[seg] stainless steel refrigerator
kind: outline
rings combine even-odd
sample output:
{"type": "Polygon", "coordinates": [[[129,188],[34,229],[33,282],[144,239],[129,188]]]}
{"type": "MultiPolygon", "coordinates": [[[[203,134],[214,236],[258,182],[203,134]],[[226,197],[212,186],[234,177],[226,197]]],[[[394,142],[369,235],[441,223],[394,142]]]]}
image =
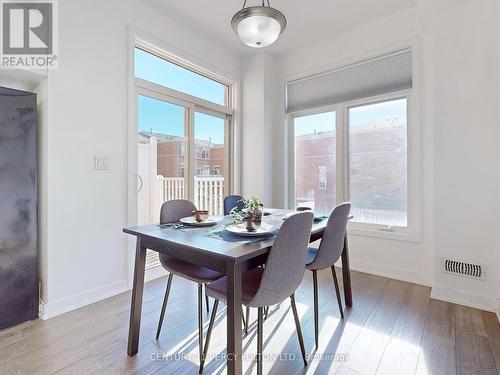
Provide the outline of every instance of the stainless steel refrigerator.
{"type": "Polygon", "coordinates": [[[36,94],[0,87],[0,330],[19,323],[37,318],[39,302],[38,279],[37,209],[37,135],[36,94]]]}

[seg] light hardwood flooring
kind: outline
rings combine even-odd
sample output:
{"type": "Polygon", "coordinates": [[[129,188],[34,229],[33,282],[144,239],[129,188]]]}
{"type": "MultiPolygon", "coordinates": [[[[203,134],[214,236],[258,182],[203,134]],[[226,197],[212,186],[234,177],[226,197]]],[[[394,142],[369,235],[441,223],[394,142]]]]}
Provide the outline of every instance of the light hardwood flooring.
{"type": "MultiPolygon", "coordinates": [[[[320,348],[315,352],[312,313],[312,280],[310,271],[306,271],[304,280],[296,295],[297,304],[307,351],[311,357],[308,367],[303,367],[289,300],[271,308],[269,316],[264,325],[264,372],[271,374],[419,374],[498,374],[500,369],[500,325],[493,313],[431,299],[430,288],[357,272],[352,273],[354,305],[342,321],[338,312],[331,275],[328,270],[319,273],[320,321],[320,348]]],[[[46,321],[37,320],[0,332],[0,375],[63,374],[198,374],[196,298],[196,285],[175,276],[160,340],[155,341],[155,332],[166,282],[164,278],[147,283],[145,289],[139,354],[131,358],[126,356],[130,293],[125,293],[46,321]]],[[[204,373],[225,374],[225,305],[220,305],[204,373]]],[[[252,311],[250,331],[244,339],[244,374],[256,373],[255,363],[251,360],[256,348],[256,311],[252,311]]],[[[210,317],[204,306],[205,331],[210,317]]],[[[340,282],[342,275],[337,271],[340,282]]]]}

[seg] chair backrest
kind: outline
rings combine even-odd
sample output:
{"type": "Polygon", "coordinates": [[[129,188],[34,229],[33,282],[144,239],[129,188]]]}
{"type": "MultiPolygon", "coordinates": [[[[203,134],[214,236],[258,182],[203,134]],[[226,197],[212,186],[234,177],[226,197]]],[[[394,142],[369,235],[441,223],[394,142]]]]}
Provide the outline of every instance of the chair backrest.
{"type": "Polygon", "coordinates": [[[347,202],[336,207],[333,211],[328,220],[327,225],[323,234],[316,258],[311,263],[307,268],[314,269],[323,269],[332,266],[339,258],[343,250],[344,240],[351,204],[347,202]]]}
{"type": "Polygon", "coordinates": [[[301,212],[293,215],[286,219],[282,225],[278,233],[268,257],[259,288],[253,299],[248,305],[252,307],[260,307],[273,305],[281,302],[293,294],[302,281],[305,270],[307,248],[310,240],[313,217],[313,212],[301,212]]]}
{"type": "Polygon", "coordinates": [[[244,205],[242,201],[243,197],[238,195],[229,195],[224,198],[224,215],[229,215],[230,211],[235,207],[239,208],[237,209],[241,211],[244,207],[244,205]]]}
{"type": "Polygon", "coordinates": [[[171,200],[164,202],[161,207],[160,216],[160,224],[170,223],[179,221],[182,217],[192,216],[192,211],[197,209],[196,207],[191,201],[182,199],[178,199],[176,200],[171,200]]]}

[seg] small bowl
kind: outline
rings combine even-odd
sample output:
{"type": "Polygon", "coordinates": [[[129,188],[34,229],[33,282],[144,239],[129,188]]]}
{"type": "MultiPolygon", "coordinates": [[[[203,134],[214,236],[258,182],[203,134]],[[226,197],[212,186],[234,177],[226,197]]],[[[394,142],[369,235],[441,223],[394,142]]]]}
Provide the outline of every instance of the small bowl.
{"type": "Polygon", "coordinates": [[[198,222],[203,222],[208,218],[209,214],[208,210],[196,210],[192,211],[193,218],[198,222]]]}

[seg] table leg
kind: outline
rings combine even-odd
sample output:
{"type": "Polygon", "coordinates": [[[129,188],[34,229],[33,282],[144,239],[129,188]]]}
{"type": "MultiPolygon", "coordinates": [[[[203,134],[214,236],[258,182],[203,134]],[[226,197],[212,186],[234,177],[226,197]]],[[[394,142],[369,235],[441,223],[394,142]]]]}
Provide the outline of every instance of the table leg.
{"type": "Polygon", "coordinates": [[[143,296],[145,268],[146,252],[146,248],[141,246],[141,239],[137,237],[134,274],[131,305],[129,328],[128,347],[127,352],[129,356],[133,356],[138,352],[138,348],[140,332],[141,313],[143,296]]]}
{"type": "Polygon", "coordinates": [[[242,275],[242,269],[240,264],[228,263],[226,272],[227,278],[227,375],[238,375],[242,374],[242,320],[241,311],[242,275]]]}
{"type": "Polygon", "coordinates": [[[348,238],[346,232],[344,239],[344,245],[342,255],[342,270],[343,280],[344,294],[345,302],[347,307],[351,308],[353,304],[352,301],[352,290],[351,286],[350,267],[349,263],[348,244],[348,238]]]}

